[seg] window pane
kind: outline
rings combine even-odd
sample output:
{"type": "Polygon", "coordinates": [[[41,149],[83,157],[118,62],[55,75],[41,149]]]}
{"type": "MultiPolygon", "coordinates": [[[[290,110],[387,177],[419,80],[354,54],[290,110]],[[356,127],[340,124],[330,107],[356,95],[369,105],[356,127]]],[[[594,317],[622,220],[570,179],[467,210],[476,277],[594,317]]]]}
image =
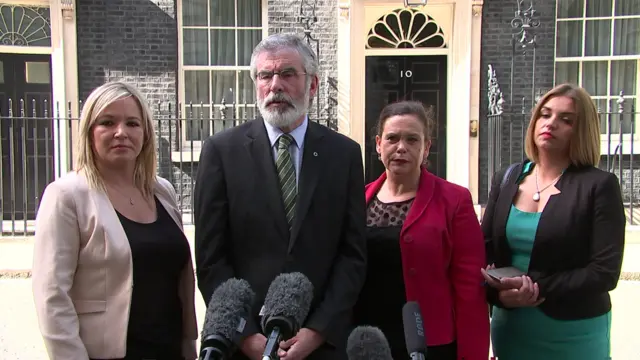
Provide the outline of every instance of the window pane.
{"type": "Polygon", "coordinates": [[[210,26],[235,26],[235,0],[210,0],[210,7],[211,11],[210,18],[211,23],[210,26]]]}
{"type": "Polygon", "coordinates": [[[256,104],[256,99],[255,94],[256,92],[254,83],[250,77],[250,70],[239,71],[238,101],[239,104],[256,104]]]}
{"type": "Polygon", "coordinates": [[[588,17],[602,17],[611,16],[612,12],[612,0],[587,0],[587,4],[586,15],[588,17]]]}
{"type": "Polygon", "coordinates": [[[238,0],[238,15],[237,26],[242,27],[262,27],[262,0],[238,0]]]}
{"type": "Polygon", "coordinates": [[[608,56],[611,52],[611,20],[591,20],[586,22],[585,56],[608,56]]]}
{"type": "MultiPolygon", "coordinates": [[[[203,140],[211,134],[209,130],[210,108],[207,106],[200,106],[199,104],[185,105],[184,115],[186,126],[186,140],[188,141],[192,140],[197,141],[203,140]]],[[[189,144],[185,144],[182,146],[189,146],[189,144]]]]}
{"type": "Polygon", "coordinates": [[[569,83],[576,85],[580,84],[579,83],[579,62],[556,62],[556,84],[569,83]]]}
{"type": "Polygon", "coordinates": [[[623,60],[621,61],[612,61],[611,66],[611,86],[610,95],[618,95],[622,90],[625,95],[636,95],[637,71],[637,60],[623,60]]]}
{"type": "Polygon", "coordinates": [[[261,40],[262,36],[262,30],[238,30],[237,34],[238,38],[238,65],[245,66],[249,66],[251,57],[253,50],[258,44],[261,40]]]}
{"type": "Polygon", "coordinates": [[[25,71],[26,83],[35,84],[50,84],[51,80],[49,62],[25,62],[25,71]]]}
{"type": "Polygon", "coordinates": [[[235,43],[235,30],[211,30],[211,65],[236,65],[235,58],[235,52],[236,48],[235,43]]]}
{"type": "Polygon", "coordinates": [[[601,95],[606,96],[607,92],[608,74],[608,66],[607,61],[591,61],[583,63],[582,78],[582,85],[589,94],[593,96],[599,96],[601,95]]]}
{"type": "Polygon", "coordinates": [[[240,106],[242,107],[238,107],[238,114],[237,118],[241,120],[252,120],[256,118],[259,114],[258,110],[256,107],[252,106],[240,106]]]}
{"type": "Polygon", "coordinates": [[[626,15],[640,15],[640,0],[616,0],[616,5],[615,14],[619,16],[626,15]]]}
{"type": "Polygon", "coordinates": [[[564,21],[560,22],[557,22],[557,42],[556,57],[575,57],[582,56],[582,21],[564,21]]]}
{"type": "Polygon", "coordinates": [[[584,13],[584,0],[563,0],[558,1],[557,18],[571,18],[582,17],[584,13]]]}
{"type": "Polygon", "coordinates": [[[183,0],[182,4],[183,22],[183,26],[207,26],[207,12],[208,0],[183,0]]]}
{"type": "Polygon", "coordinates": [[[208,65],[207,57],[208,59],[208,47],[207,30],[203,30],[183,29],[183,65],[208,65]]]}
{"type": "Polygon", "coordinates": [[[201,102],[205,104],[209,103],[210,100],[209,95],[209,71],[184,71],[185,101],[186,104],[192,103],[197,104],[201,102]]]}
{"type": "Polygon", "coordinates": [[[236,85],[236,70],[226,70],[224,71],[212,71],[212,77],[211,81],[212,89],[212,102],[216,104],[222,104],[223,97],[226,105],[235,103],[234,97],[236,85]]]}
{"type": "Polygon", "coordinates": [[[614,55],[640,55],[640,19],[636,18],[634,19],[621,19],[615,20],[614,39],[614,55]]]}

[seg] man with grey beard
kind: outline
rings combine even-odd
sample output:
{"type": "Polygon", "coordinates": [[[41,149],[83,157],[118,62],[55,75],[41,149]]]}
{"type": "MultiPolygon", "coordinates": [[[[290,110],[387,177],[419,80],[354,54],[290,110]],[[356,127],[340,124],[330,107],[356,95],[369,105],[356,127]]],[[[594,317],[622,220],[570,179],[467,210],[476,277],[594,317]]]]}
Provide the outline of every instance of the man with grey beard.
{"type": "Polygon", "coordinates": [[[247,280],[256,294],[253,312],[247,323],[237,352],[231,359],[261,360],[266,340],[260,329],[260,310],[269,286],[276,276],[282,273],[301,272],[312,282],[314,291],[310,312],[300,331],[290,340],[280,344],[279,356],[281,360],[335,360],[346,359],[345,347],[351,320],[351,312],[365,279],[366,261],[364,180],[361,150],[356,142],[308,119],[307,113],[312,99],[318,90],[318,62],[315,54],[306,43],[295,35],[277,34],[265,38],[255,49],[251,58],[251,76],[254,82],[261,117],[208,138],[203,145],[197,173],[194,197],[196,269],[199,289],[207,304],[214,290],[223,282],[233,277],[247,280]]]}

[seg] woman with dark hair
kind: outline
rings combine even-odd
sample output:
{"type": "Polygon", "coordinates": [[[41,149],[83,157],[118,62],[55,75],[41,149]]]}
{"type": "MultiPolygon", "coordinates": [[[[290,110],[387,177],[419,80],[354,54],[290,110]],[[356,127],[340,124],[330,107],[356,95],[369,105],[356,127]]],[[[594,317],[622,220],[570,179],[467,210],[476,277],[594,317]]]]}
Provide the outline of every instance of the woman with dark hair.
{"type": "Polygon", "coordinates": [[[368,253],[368,268],[367,279],[354,310],[355,325],[369,325],[379,327],[388,339],[394,359],[407,359],[402,320],[402,307],[409,300],[419,304],[424,321],[428,360],[487,360],[489,351],[489,321],[482,276],[477,271],[485,266],[485,251],[482,233],[473,205],[470,193],[467,189],[444,180],[430,173],[424,166],[431,143],[432,116],[420,102],[405,101],[386,105],[379,118],[376,139],[376,149],[386,171],[376,180],[366,186],[368,253]]]}
{"type": "Polygon", "coordinates": [[[491,327],[494,353],[501,360],[605,360],[610,358],[611,303],[609,292],[616,287],[621,271],[626,221],[618,179],[614,174],[597,168],[600,157],[600,123],[595,105],[586,90],[570,84],[561,84],[545,94],[534,109],[525,139],[526,160],[511,167],[509,173],[502,171],[495,175],[482,225],[488,246],[488,263],[497,268],[514,267],[526,276],[504,278],[499,282],[492,279],[486,271],[482,271],[489,285],[488,298],[493,308],[491,327]],[[501,179],[506,179],[504,187],[500,186],[501,179]]]}

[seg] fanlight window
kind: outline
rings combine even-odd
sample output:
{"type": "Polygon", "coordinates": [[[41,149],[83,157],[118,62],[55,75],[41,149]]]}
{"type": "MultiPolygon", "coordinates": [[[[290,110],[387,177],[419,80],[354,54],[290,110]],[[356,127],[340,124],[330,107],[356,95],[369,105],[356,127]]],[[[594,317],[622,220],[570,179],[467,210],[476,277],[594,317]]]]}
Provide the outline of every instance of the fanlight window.
{"type": "Polygon", "coordinates": [[[370,49],[375,48],[445,48],[447,47],[442,29],[432,18],[416,9],[410,8],[396,10],[379,18],[368,33],[367,37],[366,48],[370,49]]]}
{"type": "Polygon", "coordinates": [[[0,45],[17,46],[51,46],[51,36],[50,9],[46,7],[33,7],[4,4],[0,4],[0,45]]]}

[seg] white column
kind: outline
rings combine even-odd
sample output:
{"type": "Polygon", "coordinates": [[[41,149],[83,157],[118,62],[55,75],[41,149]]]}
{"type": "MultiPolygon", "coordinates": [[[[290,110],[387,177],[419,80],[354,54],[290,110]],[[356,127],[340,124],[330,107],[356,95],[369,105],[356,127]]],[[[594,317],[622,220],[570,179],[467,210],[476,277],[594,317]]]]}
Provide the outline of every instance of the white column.
{"type": "MultiPolygon", "coordinates": [[[[76,24],[74,8],[74,0],[65,0],[61,1],[51,1],[50,7],[51,21],[51,40],[52,50],[51,54],[52,74],[52,102],[54,122],[53,126],[54,148],[54,176],[57,178],[67,173],[71,168],[72,161],[70,157],[73,144],[70,144],[71,134],[69,130],[69,124],[72,120],[68,118],[68,102],[72,103],[72,113],[76,118],[78,113],[77,104],[78,95],[77,83],[76,24]]],[[[75,121],[71,124],[73,129],[78,126],[75,121]]]]}
{"type": "Polygon", "coordinates": [[[365,135],[364,98],[365,71],[364,44],[364,39],[362,35],[362,30],[364,22],[364,0],[339,0],[338,5],[338,110],[338,121],[339,131],[360,144],[364,160],[365,135]]]}
{"type": "Polygon", "coordinates": [[[469,138],[469,119],[471,99],[471,32],[472,14],[470,0],[461,0],[455,5],[455,10],[452,39],[452,59],[449,69],[451,76],[451,81],[448,88],[448,101],[449,115],[447,121],[447,144],[446,148],[447,160],[447,180],[468,188],[470,183],[469,172],[469,151],[470,147],[469,138]]]}
{"type": "Polygon", "coordinates": [[[481,40],[482,12],[483,0],[474,0],[472,6],[471,43],[471,88],[470,127],[473,125],[475,132],[475,137],[470,137],[469,162],[469,189],[471,192],[474,204],[478,204],[479,180],[479,150],[480,102],[481,53],[481,40]]]}

